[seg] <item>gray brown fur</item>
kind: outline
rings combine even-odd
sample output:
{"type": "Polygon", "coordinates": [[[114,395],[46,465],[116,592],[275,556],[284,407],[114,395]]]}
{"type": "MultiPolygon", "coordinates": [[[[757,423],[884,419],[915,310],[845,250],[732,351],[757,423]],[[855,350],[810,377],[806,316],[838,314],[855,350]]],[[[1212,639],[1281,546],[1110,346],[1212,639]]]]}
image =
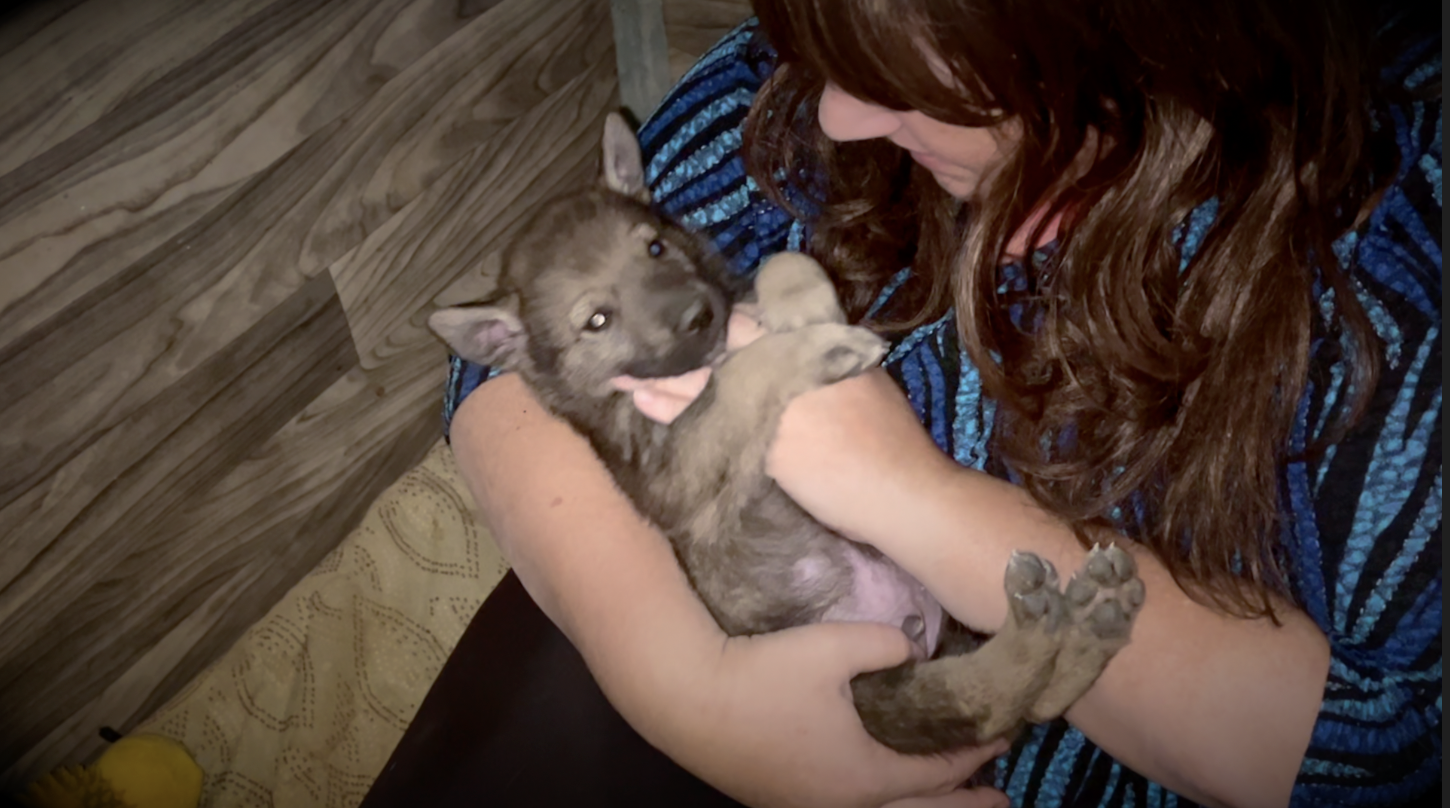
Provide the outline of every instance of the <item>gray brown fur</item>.
{"type": "MultiPolygon", "coordinates": [[[[700,397],[670,426],[647,419],[609,381],[616,376],[664,377],[709,364],[723,352],[727,311],[745,295],[705,243],[650,210],[637,144],[622,120],[612,115],[604,137],[604,183],[557,201],[538,214],[510,250],[495,298],[483,304],[439,310],[429,324],[461,357],[518,372],[546,407],[587,438],[628,498],[668,537],[693,586],[724,630],[733,636],[763,633],[825,619],[856,587],[851,558],[895,567],[873,549],[854,544],[814,522],[763,472],[773,427],[791,398],[856,374],[880,361],[886,345],[866,329],[846,325],[829,282],[816,263],[800,255],[777,256],[761,268],[753,294],[767,335],[723,360],[700,397]]],[[[859,676],[852,682],[856,703],[867,732],[889,747],[907,753],[932,754],[1012,733],[1025,722],[1056,718],[1092,684],[1114,653],[1124,645],[1144,593],[1128,553],[1111,547],[1095,551],[1064,593],[1051,566],[1031,554],[1017,554],[1004,576],[1011,610],[1006,626],[978,649],[859,676]]],[[[911,639],[921,642],[920,621],[902,624],[911,639]]]]}

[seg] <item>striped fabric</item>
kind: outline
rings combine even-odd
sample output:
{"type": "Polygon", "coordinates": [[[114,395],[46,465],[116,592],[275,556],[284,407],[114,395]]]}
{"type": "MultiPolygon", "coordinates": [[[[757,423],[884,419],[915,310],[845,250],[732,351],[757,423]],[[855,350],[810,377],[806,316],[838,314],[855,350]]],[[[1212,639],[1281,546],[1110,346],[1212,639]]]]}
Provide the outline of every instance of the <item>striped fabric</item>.
{"type": "MultiPolygon", "coordinates": [[[[1387,349],[1386,365],[1368,418],[1324,456],[1286,468],[1282,481],[1286,546],[1298,599],[1332,642],[1333,661],[1320,716],[1293,796],[1297,806],[1400,806],[1437,803],[1441,778],[1441,276],[1441,119],[1439,99],[1398,109],[1394,123],[1402,154],[1401,175],[1366,224],[1337,243],[1387,349]]],[[[737,271],[749,274],[765,256],[803,244],[805,227],[765,199],[744,171],[739,153],[744,115],[773,61],[748,22],[712,49],[668,96],[640,132],[648,177],[660,209],[708,235],[737,271]]],[[[998,764],[997,781],[1018,806],[1175,806],[1192,804],[1118,764],[1064,721],[1032,728],[998,764]]],[[[894,345],[885,363],[938,445],[964,465],[996,472],[987,448],[994,407],[982,394],[980,377],[960,347],[951,315],[908,334],[894,345]]],[[[1315,343],[1313,381],[1304,399],[1296,444],[1302,447],[1334,420],[1347,398],[1345,375],[1332,342],[1315,343]]],[[[1392,78],[1409,87],[1440,81],[1439,37],[1395,67],[1392,78]]],[[[454,358],[444,416],[489,372],[454,358]]],[[[1195,216],[1185,229],[1185,254],[1190,256],[1204,224],[1195,216]]]]}

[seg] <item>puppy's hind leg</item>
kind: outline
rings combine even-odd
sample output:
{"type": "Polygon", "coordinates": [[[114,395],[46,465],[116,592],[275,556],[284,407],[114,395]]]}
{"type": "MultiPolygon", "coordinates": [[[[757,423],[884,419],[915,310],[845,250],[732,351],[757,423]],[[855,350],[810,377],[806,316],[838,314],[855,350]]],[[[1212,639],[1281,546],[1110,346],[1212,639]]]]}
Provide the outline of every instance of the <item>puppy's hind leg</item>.
{"type": "Polygon", "coordinates": [[[1052,679],[1029,710],[1028,719],[1033,722],[1046,721],[1060,716],[1091,687],[1111,659],[1128,641],[1132,624],[1145,599],[1144,585],[1138,577],[1132,556],[1120,547],[1093,548],[1082,567],[1066,587],[1065,597],[1069,618],[1052,679]]]}
{"type": "Polygon", "coordinates": [[[1053,566],[1030,553],[1018,553],[1009,564],[1004,581],[1009,603],[1009,618],[1003,629],[973,653],[936,659],[857,676],[852,682],[853,696],[865,729],[879,742],[899,752],[910,754],[936,754],[1006,736],[1020,727],[1051,680],[1069,614],[1053,566]]]}

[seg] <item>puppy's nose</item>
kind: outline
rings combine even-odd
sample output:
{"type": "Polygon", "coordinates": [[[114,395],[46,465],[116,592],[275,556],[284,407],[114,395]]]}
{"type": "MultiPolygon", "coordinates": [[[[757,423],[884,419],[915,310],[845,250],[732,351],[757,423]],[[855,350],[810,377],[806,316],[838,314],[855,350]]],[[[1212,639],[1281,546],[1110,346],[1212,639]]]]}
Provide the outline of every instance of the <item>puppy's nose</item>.
{"type": "Polygon", "coordinates": [[[678,319],[677,331],[684,334],[696,334],[706,331],[713,325],[715,318],[715,313],[710,300],[703,296],[697,296],[683,310],[678,319]]]}

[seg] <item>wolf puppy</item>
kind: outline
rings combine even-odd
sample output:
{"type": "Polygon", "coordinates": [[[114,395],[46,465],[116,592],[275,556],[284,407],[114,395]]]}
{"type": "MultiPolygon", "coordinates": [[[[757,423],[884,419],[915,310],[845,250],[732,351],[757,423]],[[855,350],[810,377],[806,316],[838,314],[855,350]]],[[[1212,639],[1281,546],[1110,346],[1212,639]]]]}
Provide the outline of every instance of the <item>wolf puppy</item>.
{"type": "Polygon", "coordinates": [[[868,330],[846,325],[831,284],[817,264],[800,254],[779,254],[760,268],[751,300],[706,244],[650,210],[638,144],[622,119],[612,115],[605,128],[603,184],[545,206],[510,248],[494,297],[486,303],[438,310],[429,326],[465,359],[517,372],[547,408],[587,438],[624,493],[668,537],[693,586],[724,630],[731,635],[757,634],[817,621],[877,621],[899,626],[917,647],[915,661],[853,679],[854,698],[866,730],[878,741],[903,753],[928,754],[982,742],[1059,715],[1089,687],[1126,639],[1144,593],[1130,556],[1118,548],[1096,549],[1063,592],[1051,565],[1031,554],[1016,554],[1005,573],[1010,615],[1000,632],[969,654],[955,633],[943,634],[943,609],[918,582],[875,549],[848,541],[813,520],[764,474],[765,459],[779,415],[794,396],[862,372],[880,361],[886,345],[868,330]],[[673,376],[720,361],[702,395],[669,426],[639,414],[618,380],[673,376]],[[753,301],[768,335],[725,357],[726,324],[732,304],[753,301]]]}

